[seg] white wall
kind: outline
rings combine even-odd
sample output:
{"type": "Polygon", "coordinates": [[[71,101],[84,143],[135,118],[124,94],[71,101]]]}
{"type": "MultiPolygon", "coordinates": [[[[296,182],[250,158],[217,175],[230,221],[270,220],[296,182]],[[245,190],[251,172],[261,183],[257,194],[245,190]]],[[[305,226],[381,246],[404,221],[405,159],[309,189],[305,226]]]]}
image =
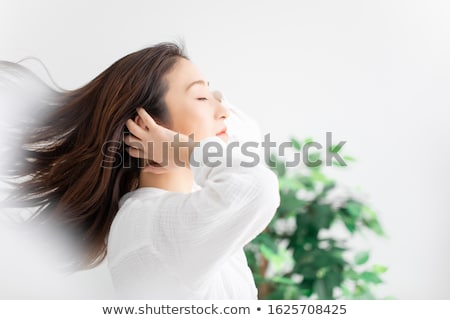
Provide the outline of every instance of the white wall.
{"type": "MultiPolygon", "coordinates": [[[[447,247],[449,242],[450,206],[447,202],[450,176],[447,160],[450,155],[450,128],[447,124],[450,113],[450,4],[445,1],[395,1],[391,0],[365,1],[279,1],[119,1],[11,1],[0,0],[0,59],[15,61],[31,54],[42,59],[57,82],[65,88],[75,88],[87,82],[121,56],[156,42],[185,39],[189,56],[198,65],[214,87],[219,88],[234,102],[258,120],[264,131],[280,142],[292,135],[302,138],[308,135],[324,142],[326,132],[331,130],[336,140],[347,140],[345,151],[358,159],[357,164],[336,174],[342,183],[363,189],[372,205],[378,212],[390,239],[382,240],[370,236],[368,242],[357,244],[373,249],[371,262],[384,264],[391,267],[385,277],[387,284],[380,288],[381,295],[392,295],[400,299],[450,299],[450,251],[447,247]]],[[[108,276],[104,269],[79,274],[80,279],[94,279],[104,286],[104,293],[109,291],[108,276]]]]}

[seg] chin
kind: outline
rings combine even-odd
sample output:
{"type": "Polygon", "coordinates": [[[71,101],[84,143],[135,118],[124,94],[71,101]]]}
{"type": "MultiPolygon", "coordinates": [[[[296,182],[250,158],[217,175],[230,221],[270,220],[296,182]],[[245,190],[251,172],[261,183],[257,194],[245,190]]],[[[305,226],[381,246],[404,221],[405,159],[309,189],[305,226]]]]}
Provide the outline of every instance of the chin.
{"type": "Polygon", "coordinates": [[[227,134],[222,134],[218,135],[215,135],[221,139],[226,143],[228,143],[229,138],[227,134]]]}

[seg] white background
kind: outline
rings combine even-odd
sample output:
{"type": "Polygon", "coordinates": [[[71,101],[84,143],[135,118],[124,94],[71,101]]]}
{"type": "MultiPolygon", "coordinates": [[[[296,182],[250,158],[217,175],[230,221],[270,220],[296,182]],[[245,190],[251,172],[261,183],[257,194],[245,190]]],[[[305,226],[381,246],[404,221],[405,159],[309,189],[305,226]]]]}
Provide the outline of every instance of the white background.
{"type": "MultiPolygon", "coordinates": [[[[83,85],[123,55],[158,42],[184,38],[188,54],[210,81],[212,86],[220,89],[233,101],[259,122],[264,132],[270,132],[274,140],[281,142],[293,135],[299,138],[312,137],[324,143],[326,131],[331,131],[336,141],[347,140],[343,151],[359,160],[350,167],[335,173],[341,183],[362,190],[371,206],[377,211],[389,238],[381,239],[370,236],[354,245],[372,250],[371,263],[385,264],[390,267],[384,278],[387,282],[379,290],[380,295],[390,295],[400,299],[450,299],[450,252],[448,248],[450,219],[448,199],[450,175],[448,164],[450,128],[447,124],[450,112],[450,4],[446,1],[360,1],[282,1],[174,1],[10,1],[0,0],[0,60],[16,61],[26,56],[36,56],[44,62],[59,85],[70,90],[83,85]]],[[[81,273],[71,280],[87,288],[87,298],[97,295],[108,296],[111,284],[104,265],[95,270],[81,273]]]]}

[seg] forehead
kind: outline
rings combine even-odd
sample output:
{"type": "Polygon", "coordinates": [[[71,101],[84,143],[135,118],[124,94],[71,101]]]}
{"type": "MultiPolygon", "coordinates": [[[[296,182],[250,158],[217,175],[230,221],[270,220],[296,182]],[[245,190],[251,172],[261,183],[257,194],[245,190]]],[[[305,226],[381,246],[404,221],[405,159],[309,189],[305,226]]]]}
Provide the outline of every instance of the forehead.
{"type": "Polygon", "coordinates": [[[183,58],[179,58],[173,68],[166,76],[169,86],[169,90],[186,91],[186,89],[193,81],[202,80],[206,81],[204,76],[196,66],[189,60],[183,58]]]}

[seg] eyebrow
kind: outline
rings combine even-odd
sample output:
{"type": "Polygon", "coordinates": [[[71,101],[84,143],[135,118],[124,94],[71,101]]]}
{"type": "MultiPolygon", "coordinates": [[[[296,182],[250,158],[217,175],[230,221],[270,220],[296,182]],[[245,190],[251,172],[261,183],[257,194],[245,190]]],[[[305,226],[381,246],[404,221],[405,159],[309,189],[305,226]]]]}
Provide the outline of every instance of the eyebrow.
{"type": "Polygon", "coordinates": [[[209,88],[210,82],[208,82],[210,81],[206,82],[203,80],[197,80],[191,83],[187,86],[186,91],[188,91],[193,85],[197,84],[201,84],[205,85],[207,84],[209,88]]]}

